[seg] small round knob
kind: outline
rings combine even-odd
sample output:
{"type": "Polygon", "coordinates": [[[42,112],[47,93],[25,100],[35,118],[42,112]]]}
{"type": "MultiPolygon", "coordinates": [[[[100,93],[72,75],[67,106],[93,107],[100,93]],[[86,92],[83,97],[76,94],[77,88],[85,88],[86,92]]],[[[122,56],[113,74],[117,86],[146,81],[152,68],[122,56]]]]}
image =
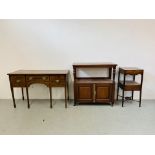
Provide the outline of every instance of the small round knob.
{"type": "Polygon", "coordinates": [[[61,80],[56,80],[56,83],[59,83],[60,81],[61,80]]]}
{"type": "Polygon", "coordinates": [[[18,83],[22,80],[16,80],[17,84],[18,83]]]}
{"type": "Polygon", "coordinates": [[[43,80],[46,80],[46,77],[42,77],[43,80]]]}

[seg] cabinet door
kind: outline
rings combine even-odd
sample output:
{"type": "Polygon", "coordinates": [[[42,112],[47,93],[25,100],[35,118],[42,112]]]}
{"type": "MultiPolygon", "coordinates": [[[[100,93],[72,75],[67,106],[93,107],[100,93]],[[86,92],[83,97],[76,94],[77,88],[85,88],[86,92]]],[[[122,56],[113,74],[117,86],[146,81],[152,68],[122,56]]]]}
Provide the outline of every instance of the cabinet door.
{"type": "Polygon", "coordinates": [[[91,84],[77,84],[76,87],[76,100],[80,102],[93,102],[93,85],[91,84]]]}
{"type": "Polygon", "coordinates": [[[110,84],[96,84],[95,87],[95,94],[96,102],[111,102],[112,98],[112,85],[110,84]]]}

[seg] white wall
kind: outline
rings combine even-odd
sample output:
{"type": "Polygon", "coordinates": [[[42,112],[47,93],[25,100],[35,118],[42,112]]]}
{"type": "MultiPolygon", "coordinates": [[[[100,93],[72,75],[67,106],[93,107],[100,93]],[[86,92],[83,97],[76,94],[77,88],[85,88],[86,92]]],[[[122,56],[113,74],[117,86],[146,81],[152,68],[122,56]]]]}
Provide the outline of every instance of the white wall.
{"type": "MultiPolygon", "coordinates": [[[[72,62],[112,62],[116,63],[120,66],[136,66],[144,69],[145,71],[143,94],[143,99],[155,99],[155,73],[154,69],[155,63],[155,20],[0,20],[0,98],[11,98],[8,76],[6,74],[15,70],[22,69],[70,69],[72,75],[72,62]]],[[[49,94],[46,86],[40,85],[32,85],[30,89],[30,98],[48,98],[49,94]]],[[[63,91],[59,91],[62,93],[57,93],[59,89],[55,89],[54,98],[63,98],[63,91]]],[[[16,98],[21,98],[20,90],[15,90],[16,98]]],[[[70,93],[73,94],[71,85],[70,93]]]]}

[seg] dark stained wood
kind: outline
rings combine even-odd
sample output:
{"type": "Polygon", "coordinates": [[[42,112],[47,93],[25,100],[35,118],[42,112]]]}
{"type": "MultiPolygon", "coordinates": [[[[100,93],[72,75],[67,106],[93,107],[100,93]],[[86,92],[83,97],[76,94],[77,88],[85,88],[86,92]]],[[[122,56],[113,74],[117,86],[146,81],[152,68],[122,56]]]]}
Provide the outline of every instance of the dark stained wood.
{"type": "Polygon", "coordinates": [[[74,63],[73,66],[73,73],[75,78],[76,76],[76,79],[81,79],[79,78],[84,79],[90,79],[88,78],[95,79],[109,79],[113,78],[113,82],[115,80],[115,76],[116,68],[117,64],[111,63],[74,63]],[[106,77],[77,77],[77,69],[78,69],[80,68],[107,68],[109,71],[109,75],[106,77]]]}
{"type": "Polygon", "coordinates": [[[124,89],[126,91],[133,91],[131,90],[135,91],[139,91],[141,88],[141,84],[135,81],[127,81],[126,79],[125,84],[125,86],[123,82],[124,81],[120,81],[120,88],[124,89]]]}
{"type": "Polygon", "coordinates": [[[22,89],[22,97],[24,101],[24,97],[23,88],[26,87],[26,91],[28,106],[28,108],[30,108],[29,97],[28,87],[33,84],[37,83],[47,85],[45,86],[49,87],[50,97],[50,106],[52,109],[52,87],[63,87],[65,88],[65,106],[67,109],[67,102],[66,100],[69,99],[68,82],[68,77],[69,71],[67,70],[17,70],[17,71],[10,73],[8,73],[10,81],[10,87],[11,89],[14,106],[15,107],[16,107],[14,95],[14,91],[13,88],[16,87],[21,87],[22,89]],[[68,94],[68,98],[67,96],[68,94]]]}
{"type": "Polygon", "coordinates": [[[49,87],[50,95],[50,108],[52,108],[53,107],[52,102],[52,91],[51,87],[49,87]]]}
{"type": "Polygon", "coordinates": [[[29,97],[28,87],[26,87],[27,100],[28,106],[28,110],[30,108],[29,97]]]}
{"type": "Polygon", "coordinates": [[[118,78],[117,93],[117,99],[118,101],[119,92],[119,88],[123,89],[122,90],[122,106],[123,108],[125,99],[124,95],[125,91],[131,91],[132,95],[131,96],[131,100],[133,100],[134,92],[134,91],[138,91],[140,92],[139,99],[139,108],[141,105],[142,89],[143,81],[143,77],[144,71],[145,70],[134,67],[123,67],[119,68],[118,78]],[[141,76],[141,80],[142,81],[138,82],[135,81],[135,77],[136,75],[140,75],[141,76]],[[126,76],[128,75],[130,75],[134,78],[131,79],[133,79],[132,81],[130,80],[131,81],[126,80],[126,76]],[[123,81],[120,80],[120,75],[122,74],[123,76],[123,81]]]}
{"type": "Polygon", "coordinates": [[[58,75],[56,74],[60,75],[59,74],[65,75],[69,73],[69,71],[67,70],[19,70],[15,71],[7,74],[10,75],[16,75],[14,74],[18,75],[16,74],[21,75],[58,75]]]}
{"type": "Polygon", "coordinates": [[[112,98],[111,99],[112,95],[112,92],[111,94],[112,90],[112,85],[108,84],[98,84],[94,86],[96,86],[96,90],[95,88],[96,92],[96,102],[110,102],[112,98]]]}
{"type": "Polygon", "coordinates": [[[22,98],[24,101],[24,92],[23,87],[21,88],[22,92],[22,98]]]}
{"type": "Polygon", "coordinates": [[[18,76],[10,76],[10,81],[13,87],[25,87],[25,76],[21,75],[23,76],[19,75],[16,75],[18,76]]]}
{"type": "Polygon", "coordinates": [[[11,89],[13,101],[14,108],[16,108],[15,98],[14,95],[14,90],[12,86],[11,89]]]}
{"type": "Polygon", "coordinates": [[[110,80],[96,79],[75,79],[75,82],[78,84],[82,83],[80,84],[84,83],[83,84],[87,83],[91,84],[89,83],[95,84],[99,83],[100,84],[105,84],[105,83],[109,84],[109,83],[113,84],[113,80],[108,79],[110,80]]]}
{"type": "Polygon", "coordinates": [[[66,91],[67,87],[68,86],[64,87],[65,95],[65,108],[67,108],[67,89],[66,91]]]}
{"type": "Polygon", "coordinates": [[[120,73],[124,74],[128,75],[126,74],[130,75],[134,75],[143,74],[144,70],[142,69],[141,69],[134,67],[120,67],[120,73]]]}
{"type": "Polygon", "coordinates": [[[77,90],[76,89],[77,95],[76,93],[77,96],[77,101],[80,102],[92,102],[93,100],[93,85],[89,84],[79,84],[79,86],[78,84],[76,88],[77,90]]]}
{"type": "Polygon", "coordinates": [[[75,106],[77,102],[83,103],[88,102],[88,103],[90,102],[97,103],[95,102],[107,103],[111,103],[113,106],[114,102],[115,84],[115,76],[116,68],[117,64],[111,63],[74,63],[73,65],[74,83],[74,104],[75,106]],[[108,68],[109,72],[107,76],[108,77],[77,77],[77,70],[83,68],[108,68]]]}
{"type": "Polygon", "coordinates": [[[108,62],[106,63],[73,63],[73,67],[74,67],[78,68],[76,67],[84,68],[89,68],[87,67],[92,68],[110,68],[115,67],[118,65],[113,63],[108,62]]]}

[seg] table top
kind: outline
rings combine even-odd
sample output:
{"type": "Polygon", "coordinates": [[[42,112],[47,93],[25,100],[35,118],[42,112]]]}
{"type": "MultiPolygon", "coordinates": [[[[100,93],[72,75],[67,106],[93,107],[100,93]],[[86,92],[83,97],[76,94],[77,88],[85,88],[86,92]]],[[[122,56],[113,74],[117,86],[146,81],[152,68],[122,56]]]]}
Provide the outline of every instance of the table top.
{"type": "Polygon", "coordinates": [[[131,71],[144,70],[136,67],[120,67],[120,69],[127,71],[131,71]]]}
{"type": "Polygon", "coordinates": [[[73,67],[116,67],[117,65],[117,64],[109,62],[98,62],[96,63],[73,63],[73,67]]]}
{"type": "Polygon", "coordinates": [[[58,74],[62,74],[60,75],[64,74],[65,75],[69,73],[69,70],[19,70],[15,71],[7,74],[10,75],[45,75],[58,74]]]}

